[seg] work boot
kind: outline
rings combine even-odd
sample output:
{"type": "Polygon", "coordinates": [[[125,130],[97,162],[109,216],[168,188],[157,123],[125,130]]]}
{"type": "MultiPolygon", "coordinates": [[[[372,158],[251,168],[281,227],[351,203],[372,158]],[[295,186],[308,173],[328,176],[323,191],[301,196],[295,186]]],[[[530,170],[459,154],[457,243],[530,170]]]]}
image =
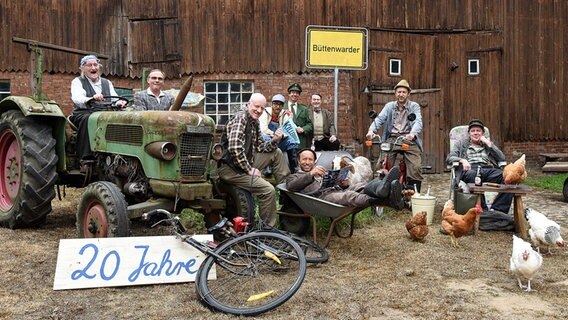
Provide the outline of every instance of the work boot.
{"type": "Polygon", "coordinates": [[[402,192],[402,186],[399,180],[393,180],[391,183],[390,188],[389,203],[391,207],[397,210],[402,210],[404,207],[404,202],[402,192]]]}
{"type": "Polygon", "coordinates": [[[288,150],[287,149],[287,153],[289,168],[291,173],[295,173],[297,171],[298,165],[297,154],[298,150],[297,148],[293,148],[288,150]]]}
{"type": "Polygon", "coordinates": [[[393,167],[383,179],[376,178],[368,183],[365,187],[364,192],[368,195],[373,197],[382,198],[387,198],[389,195],[392,180],[393,181],[399,179],[400,175],[400,169],[397,167],[393,167]]]}

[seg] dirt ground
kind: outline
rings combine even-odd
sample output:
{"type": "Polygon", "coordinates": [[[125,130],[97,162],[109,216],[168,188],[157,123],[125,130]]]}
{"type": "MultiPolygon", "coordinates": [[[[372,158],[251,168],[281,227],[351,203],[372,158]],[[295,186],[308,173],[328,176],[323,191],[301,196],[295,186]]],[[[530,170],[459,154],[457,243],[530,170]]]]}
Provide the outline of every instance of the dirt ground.
{"type": "MultiPolygon", "coordinates": [[[[309,267],[305,281],[296,295],[289,301],[275,310],[257,317],[261,319],[564,319],[568,317],[568,275],[567,250],[555,249],[554,255],[545,257],[543,266],[531,285],[536,291],[529,293],[519,290],[516,279],[508,272],[512,232],[481,232],[476,236],[461,237],[462,248],[451,248],[449,238],[439,233],[439,210],[434,222],[424,243],[410,241],[404,225],[410,214],[403,212],[389,214],[355,230],[353,237],[345,239],[334,237],[329,244],[330,260],[327,264],[309,267]]],[[[59,239],[75,238],[75,215],[77,194],[68,191],[67,201],[54,200],[54,212],[48,216],[47,224],[40,229],[10,230],[0,228],[1,258],[0,319],[230,319],[235,317],[210,311],[197,301],[193,283],[58,291],[52,291],[59,239]]],[[[134,222],[131,229],[135,237],[156,234],[155,230],[147,229],[143,224],[134,222]]]]}

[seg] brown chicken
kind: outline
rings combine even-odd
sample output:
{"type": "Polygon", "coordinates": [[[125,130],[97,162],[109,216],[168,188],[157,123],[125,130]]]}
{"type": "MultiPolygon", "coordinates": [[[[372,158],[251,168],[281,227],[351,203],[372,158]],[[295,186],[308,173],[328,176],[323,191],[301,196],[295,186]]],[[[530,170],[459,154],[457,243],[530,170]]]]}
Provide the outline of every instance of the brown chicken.
{"type": "Polygon", "coordinates": [[[424,211],[418,213],[414,216],[409,219],[406,223],[406,228],[409,233],[411,238],[418,241],[423,241],[428,234],[429,230],[427,223],[427,213],[424,211]]]}
{"type": "Polygon", "coordinates": [[[506,165],[503,169],[503,176],[505,184],[520,184],[524,182],[527,176],[527,172],[525,168],[526,163],[525,158],[525,153],[520,158],[513,163],[506,165]]]}
{"type": "Polygon", "coordinates": [[[482,210],[481,206],[477,205],[469,210],[463,215],[457,214],[454,209],[454,204],[452,200],[448,200],[445,204],[442,213],[442,228],[444,232],[450,236],[452,246],[456,248],[460,247],[457,238],[464,236],[471,231],[475,223],[476,217],[481,214],[482,210]]]}

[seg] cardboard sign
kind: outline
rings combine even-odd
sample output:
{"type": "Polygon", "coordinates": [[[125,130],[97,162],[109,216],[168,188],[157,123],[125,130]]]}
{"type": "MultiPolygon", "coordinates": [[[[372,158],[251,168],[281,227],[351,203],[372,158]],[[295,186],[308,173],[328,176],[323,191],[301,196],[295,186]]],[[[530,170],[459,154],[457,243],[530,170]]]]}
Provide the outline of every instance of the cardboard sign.
{"type": "MultiPolygon", "coordinates": [[[[61,239],[60,241],[53,290],[121,286],[141,285],[161,283],[174,283],[195,281],[195,275],[206,256],[195,248],[183,242],[174,236],[155,236],[151,237],[97,238],[85,239],[61,239]]],[[[200,241],[213,241],[212,235],[197,235],[193,237],[200,241]]],[[[214,277],[214,271],[209,275],[214,277]]]]}

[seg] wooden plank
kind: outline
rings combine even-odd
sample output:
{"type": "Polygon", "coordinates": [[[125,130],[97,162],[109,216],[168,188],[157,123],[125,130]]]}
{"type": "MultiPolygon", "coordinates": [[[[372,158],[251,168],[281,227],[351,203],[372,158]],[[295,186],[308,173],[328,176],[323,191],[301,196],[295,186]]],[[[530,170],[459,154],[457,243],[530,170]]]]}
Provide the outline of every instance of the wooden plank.
{"type": "Polygon", "coordinates": [[[538,155],[545,157],[546,161],[548,161],[552,159],[568,158],[568,153],[541,153],[538,155]]]}
{"type": "Polygon", "coordinates": [[[542,171],[549,172],[568,172],[568,162],[556,161],[558,162],[548,162],[542,167],[542,171]]]}

